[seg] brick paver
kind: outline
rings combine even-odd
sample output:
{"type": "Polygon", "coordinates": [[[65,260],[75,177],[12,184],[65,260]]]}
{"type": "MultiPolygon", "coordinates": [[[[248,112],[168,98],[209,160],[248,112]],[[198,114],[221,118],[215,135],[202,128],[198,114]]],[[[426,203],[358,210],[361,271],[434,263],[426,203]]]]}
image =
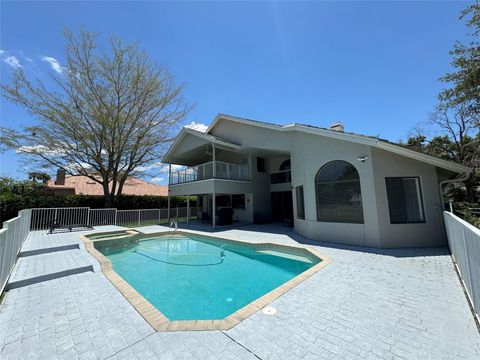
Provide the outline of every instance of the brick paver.
{"type": "MultiPolygon", "coordinates": [[[[0,305],[0,359],[259,359],[416,359],[480,359],[480,337],[446,248],[425,249],[377,250],[310,242],[285,228],[267,226],[246,226],[235,230],[217,231],[215,235],[240,240],[244,239],[285,243],[310,243],[333,260],[331,264],[270,304],[277,309],[277,314],[272,316],[257,312],[232,329],[225,331],[156,333],[100,272],[90,272],[61,278],[9,291],[0,305]]],[[[158,228],[150,227],[144,232],[156,232],[158,228]]]]}

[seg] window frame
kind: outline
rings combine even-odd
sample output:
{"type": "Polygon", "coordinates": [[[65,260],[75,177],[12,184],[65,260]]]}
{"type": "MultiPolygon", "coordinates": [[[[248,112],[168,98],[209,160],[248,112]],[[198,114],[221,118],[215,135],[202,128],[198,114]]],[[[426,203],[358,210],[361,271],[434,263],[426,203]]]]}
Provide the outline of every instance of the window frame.
{"type": "Polygon", "coordinates": [[[305,203],[304,198],[305,200],[304,193],[304,186],[302,185],[300,185],[295,187],[295,191],[296,207],[296,215],[297,219],[300,219],[305,220],[305,203]],[[298,195],[299,190],[301,190],[302,200],[302,209],[303,217],[301,216],[299,216],[299,193],[298,195]]]}
{"type": "Polygon", "coordinates": [[[257,173],[266,173],[266,159],[262,157],[257,156],[256,159],[256,163],[257,173]]]}
{"type": "Polygon", "coordinates": [[[231,197],[231,204],[233,209],[245,209],[246,207],[246,201],[245,194],[232,194],[231,197]],[[242,198],[243,196],[243,203],[239,205],[239,202],[237,202],[234,199],[242,198]]]}
{"type": "Polygon", "coordinates": [[[363,200],[361,188],[361,182],[360,175],[357,168],[350,162],[345,160],[339,159],[334,159],[336,160],[331,160],[323,164],[319,169],[315,175],[314,180],[315,197],[316,213],[316,221],[319,222],[330,223],[353,224],[365,224],[365,219],[363,205],[363,200]],[[320,218],[319,209],[319,192],[318,185],[324,183],[341,183],[354,182],[358,182],[358,184],[360,201],[361,217],[358,221],[354,221],[342,219],[336,219],[320,218]],[[327,166],[336,162],[342,162],[347,164],[352,167],[355,171],[358,179],[337,180],[321,181],[316,181],[321,171],[327,166]]]}
{"type": "Polygon", "coordinates": [[[426,223],[426,215],[422,187],[422,182],[420,176],[394,176],[392,177],[385,177],[386,195],[389,216],[390,224],[394,225],[401,224],[419,224],[426,223]],[[417,199],[419,202],[421,213],[423,220],[419,221],[415,221],[393,222],[392,220],[390,210],[390,204],[388,196],[388,179],[414,179],[417,181],[418,189],[417,199]]]}

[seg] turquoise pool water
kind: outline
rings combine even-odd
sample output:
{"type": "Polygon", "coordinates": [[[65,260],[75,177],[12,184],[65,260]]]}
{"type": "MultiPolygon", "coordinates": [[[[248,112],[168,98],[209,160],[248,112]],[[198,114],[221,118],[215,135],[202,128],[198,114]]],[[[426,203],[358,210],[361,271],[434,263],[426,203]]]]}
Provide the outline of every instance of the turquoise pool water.
{"type": "Polygon", "coordinates": [[[268,249],[257,251],[254,247],[200,236],[175,234],[151,237],[129,247],[117,250],[99,250],[111,260],[114,270],[162,313],[171,320],[207,320],[222,319],[318,263],[320,259],[295,255],[268,249]]]}

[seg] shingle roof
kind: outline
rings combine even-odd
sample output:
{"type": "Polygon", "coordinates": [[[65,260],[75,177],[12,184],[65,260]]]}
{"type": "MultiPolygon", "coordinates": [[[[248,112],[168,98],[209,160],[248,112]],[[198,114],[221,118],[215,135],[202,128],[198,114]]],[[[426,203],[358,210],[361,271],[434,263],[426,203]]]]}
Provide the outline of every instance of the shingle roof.
{"type": "MultiPolygon", "coordinates": [[[[54,180],[49,180],[47,187],[55,189],[62,188],[71,188],[75,189],[75,195],[103,195],[103,187],[98,183],[85,176],[67,176],[65,179],[65,185],[56,185],[54,180]]],[[[168,196],[168,186],[159,185],[153,184],[143,180],[135,178],[128,178],[124,185],[122,193],[124,195],[143,195],[168,196]]]]}

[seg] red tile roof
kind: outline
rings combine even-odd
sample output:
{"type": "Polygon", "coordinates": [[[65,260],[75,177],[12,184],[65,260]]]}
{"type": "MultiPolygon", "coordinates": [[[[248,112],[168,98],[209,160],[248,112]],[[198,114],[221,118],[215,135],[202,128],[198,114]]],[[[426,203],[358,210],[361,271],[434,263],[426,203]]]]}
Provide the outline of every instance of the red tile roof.
{"type": "MultiPolygon", "coordinates": [[[[65,179],[65,185],[56,185],[54,180],[48,180],[47,187],[54,189],[64,189],[69,188],[74,189],[76,195],[103,195],[103,188],[100,184],[85,176],[67,176],[65,179]]],[[[124,185],[122,193],[124,195],[143,195],[168,196],[168,186],[153,184],[143,180],[135,178],[128,178],[124,185]]]]}

